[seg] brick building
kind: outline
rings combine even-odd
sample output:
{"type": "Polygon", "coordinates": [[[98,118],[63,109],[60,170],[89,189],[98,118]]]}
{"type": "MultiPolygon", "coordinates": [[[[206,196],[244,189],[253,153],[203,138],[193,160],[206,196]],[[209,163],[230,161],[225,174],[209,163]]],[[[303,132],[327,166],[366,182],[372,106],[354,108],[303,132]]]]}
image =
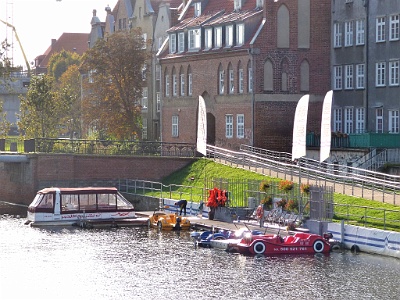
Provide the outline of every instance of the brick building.
{"type": "Polygon", "coordinates": [[[320,131],[322,102],[325,94],[330,88],[330,22],[331,5],[329,0],[318,1],[304,0],[293,1],[251,0],[197,0],[185,2],[177,24],[168,30],[168,39],[158,53],[161,74],[160,87],[162,103],[162,140],[168,142],[196,142],[198,96],[205,98],[207,113],[207,143],[229,148],[236,149],[243,143],[273,150],[291,151],[294,112],[298,101],[303,94],[310,94],[310,100],[308,120],[308,131],[320,131]]]}

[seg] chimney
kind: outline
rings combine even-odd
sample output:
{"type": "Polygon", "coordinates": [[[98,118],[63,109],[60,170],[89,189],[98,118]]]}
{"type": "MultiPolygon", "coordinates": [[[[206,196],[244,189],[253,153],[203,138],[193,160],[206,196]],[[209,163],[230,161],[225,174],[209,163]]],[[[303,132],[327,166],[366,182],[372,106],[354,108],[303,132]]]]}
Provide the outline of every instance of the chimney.
{"type": "Polygon", "coordinates": [[[58,41],[55,39],[51,39],[51,46],[56,45],[54,44],[58,41]]]}

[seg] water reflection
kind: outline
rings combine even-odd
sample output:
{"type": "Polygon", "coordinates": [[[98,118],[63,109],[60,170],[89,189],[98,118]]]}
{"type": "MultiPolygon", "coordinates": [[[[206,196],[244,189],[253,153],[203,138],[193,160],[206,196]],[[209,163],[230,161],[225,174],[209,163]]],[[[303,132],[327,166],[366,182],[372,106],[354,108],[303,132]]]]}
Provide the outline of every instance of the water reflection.
{"type": "Polygon", "coordinates": [[[105,230],[84,230],[76,228],[59,228],[50,229],[33,228],[23,224],[23,219],[1,216],[0,220],[0,299],[145,299],[159,297],[173,299],[212,299],[216,298],[233,299],[334,299],[342,296],[348,299],[396,299],[400,291],[397,278],[400,271],[400,260],[392,258],[362,254],[354,255],[349,252],[326,255],[278,256],[244,256],[211,249],[195,248],[188,232],[159,232],[153,229],[133,228],[124,228],[105,230]]]}

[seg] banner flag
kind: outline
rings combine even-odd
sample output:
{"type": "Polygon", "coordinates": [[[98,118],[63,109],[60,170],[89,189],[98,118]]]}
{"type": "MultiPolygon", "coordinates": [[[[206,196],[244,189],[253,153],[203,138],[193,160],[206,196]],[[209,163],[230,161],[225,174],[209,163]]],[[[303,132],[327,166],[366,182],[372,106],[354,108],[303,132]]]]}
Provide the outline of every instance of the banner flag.
{"type": "Polygon", "coordinates": [[[306,155],[306,136],[307,116],[308,114],[309,94],[302,96],[297,105],[294,118],[293,133],[292,157],[292,161],[306,155]]]}
{"type": "Polygon", "coordinates": [[[320,162],[322,162],[328,158],[329,158],[330,154],[331,142],[331,115],[333,92],[331,89],[330,91],[328,91],[324,99],[322,111],[321,129],[320,152],[320,162]]]}
{"type": "Polygon", "coordinates": [[[207,116],[205,102],[203,97],[199,96],[198,118],[197,137],[197,151],[205,156],[207,155],[206,144],[207,146],[207,116]]]}

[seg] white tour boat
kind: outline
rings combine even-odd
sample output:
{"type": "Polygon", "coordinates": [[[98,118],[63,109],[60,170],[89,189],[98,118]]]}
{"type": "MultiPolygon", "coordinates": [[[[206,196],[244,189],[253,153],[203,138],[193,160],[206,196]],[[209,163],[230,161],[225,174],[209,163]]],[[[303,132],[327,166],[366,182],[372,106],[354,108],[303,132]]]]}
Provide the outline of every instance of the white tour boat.
{"type": "Polygon", "coordinates": [[[60,188],[53,187],[40,190],[28,208],[26,223],[34,226],[47,225],[74,225],[84,227],[91,227],[102,224],[117,225],[123,223],[133,225],[148,225],[148,219],[136,218],[133,205],[128,200],[123,197],[115,187],[95,187],[73,188],[60,188]]]}

